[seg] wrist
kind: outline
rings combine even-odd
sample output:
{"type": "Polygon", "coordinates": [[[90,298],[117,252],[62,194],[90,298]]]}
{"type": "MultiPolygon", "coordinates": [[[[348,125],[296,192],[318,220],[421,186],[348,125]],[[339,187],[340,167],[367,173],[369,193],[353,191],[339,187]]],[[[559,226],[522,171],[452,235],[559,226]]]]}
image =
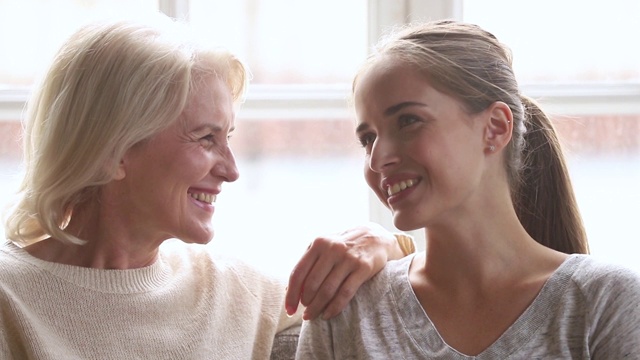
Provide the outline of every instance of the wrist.
{"type": "Polygon", "coordinates": [[[407,256],[407,255],[415,253],[416,249],[415,246],[415,242],[412,236],[408,235],[409,234],[398,233],[394,233],[394,235],[399,246],[402,252],[403,256],[407,256]]]}

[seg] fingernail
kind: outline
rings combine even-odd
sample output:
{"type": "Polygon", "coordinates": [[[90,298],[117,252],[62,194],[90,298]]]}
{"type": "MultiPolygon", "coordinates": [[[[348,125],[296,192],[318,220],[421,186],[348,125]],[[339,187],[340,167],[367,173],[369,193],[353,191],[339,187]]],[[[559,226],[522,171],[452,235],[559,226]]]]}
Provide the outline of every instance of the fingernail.
{"type": "Polygon", "coordinates": [[[286,306],[286,310],[287,314],[288,317],[292,317],[292,316],[296,311],[298,309],[292,306],[286,306]]]}

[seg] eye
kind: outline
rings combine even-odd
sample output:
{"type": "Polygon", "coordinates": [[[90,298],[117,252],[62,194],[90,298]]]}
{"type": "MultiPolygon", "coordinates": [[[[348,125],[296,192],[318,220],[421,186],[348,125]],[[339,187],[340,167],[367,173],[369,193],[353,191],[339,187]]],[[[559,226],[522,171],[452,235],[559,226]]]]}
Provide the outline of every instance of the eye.
{"type": "Polygon", "coordinates": [[[399,128],[402,128],[410,125],[420,121],[421,120],[417,117],[413,115],[401,115],[398,119],[398,124],[399,128]]]}
{"type": "Polygon", "coordinates": [[[358,138],[360,143],[362,147],[366,148],[370,146],[375,140],[375,135],[372,133],[363,133],[365,134],[361,134],[358,138]]]}
{"type": "Polygon", "coordinates": [[[215,138],[214,134],[208,134],[198,139],[198,140],[202,146],[209,146],[215,142],[215,138]]]}

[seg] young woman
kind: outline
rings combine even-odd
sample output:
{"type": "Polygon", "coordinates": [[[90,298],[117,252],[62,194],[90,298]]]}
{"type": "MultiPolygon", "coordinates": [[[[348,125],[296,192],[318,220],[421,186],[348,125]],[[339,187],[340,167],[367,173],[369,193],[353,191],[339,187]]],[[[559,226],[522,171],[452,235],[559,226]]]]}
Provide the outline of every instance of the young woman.
{"type": "Polygon", "coordinates": [[[597,261],[589,256],[587,242],[563,156],[551,122],[535,102],[520,93],[512,68],[510,51],[491,34],[475,25],[452,21],[440,21],[407,27],[384,40],[354,79],[353,93],[357,119],[356,133],[366,151],[364,174],[369,186],[393,213],[394,223],[400,230],[426,229],[426,251],[390,264],[360,289],[345,311],[329,321],[316,320],[304,323],[298,350],[299,359],[561,359],[615,359],[640,357],[640,277],[630,270],[597,261]]]}

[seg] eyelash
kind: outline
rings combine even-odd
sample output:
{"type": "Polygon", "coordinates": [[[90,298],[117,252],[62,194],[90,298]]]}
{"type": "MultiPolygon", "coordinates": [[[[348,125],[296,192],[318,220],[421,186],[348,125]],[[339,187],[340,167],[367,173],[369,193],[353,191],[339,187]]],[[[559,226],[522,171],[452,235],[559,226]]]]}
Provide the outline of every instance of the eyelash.
{"type": "MultiPolygon", "coordinates": [[[[210,145],[215,143],[215,134],[209,134],[204,136],[199,139],[200,142],[205,141],[208,143],[205,145],[210,145]]],[[[226,138],[227,142],[232,138],[232,134],[228,134],[226,138]]]]}
{"type": "Polygon", "coordinates": [[[398,124],[400,128],[407,126],[419,121],[419,120],[416,116],[412,115],[401,115],[398,119],[398,124]]]}
{"type": "Polygon", "coordinates": [[[204,148],[208,148],[214,145],[215,143],[215,135],[213,134],[209,134],[199,138],[198,141],[202,147],[203,146],[204,148]]]}
{"type": "MultiPolygon", "coordinates": [[[[413,115],[401,115],[398,119],[398,126],[400,129],[413,124],[420,121],[420,119],[413,115]]],[[[371,133],[366,133],[359,137],[360,144],[364,149],[371,144],[375,139],[375,135],[371,133]]]]}
{"type": "Polygon", "coordinates": [[[359,141],[361,146],[364,148],[365,148],[371,144],[375,140],[375,136],[372,134],[367,133],[359,137],[359,141]]]}

